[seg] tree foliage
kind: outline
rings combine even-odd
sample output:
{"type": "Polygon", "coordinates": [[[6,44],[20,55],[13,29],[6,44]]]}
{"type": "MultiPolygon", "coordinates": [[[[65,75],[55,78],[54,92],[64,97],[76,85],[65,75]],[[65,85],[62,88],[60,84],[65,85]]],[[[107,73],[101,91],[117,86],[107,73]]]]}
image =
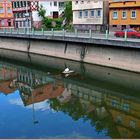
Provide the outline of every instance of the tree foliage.
{"type": "Polygon", "coordinates": [[[44,19],[45,17],[46,11],[43,6],[44,5],[41,5],[38,10],[38,15],[44,19]]]}
{"type": "Polygon", "coordinates": [[[44,5],[40,5],[39,10],[38,8],[38,13],[39,17],[43,18],[42,19],[42,24],[44,28],[49,28],[62,29],[63,20],[65,19],[66,23],[65,25],[69,27],[69,26],[72,21],[72,2],[70,1],[66,2],[65,1],[64,8],[64,13],[63,17],[62,17],[55,19],[51,19],[46,16],[46,11],[43,6],[44,5]],[[56,26],[54,27],[53,25],[54,25],[56,26]],[[56,23],[54,24],[52,23],[56,23]]]}
{"type": "Polygon", "coordinates": [[[43,6],[44,5],[41,5],[38,10],[38,14],[40,18],[41,16],[42,20],[42,24],[44,28],[52,28],[53,27],[52,24],[54,21],[56,24],[55,28],[60,29],[62,24],[63,20],[62,18],[52,19],[48,18],[46,15],[46,11],[43,6]]]}
{"type": "Polygon", "coordinates": [[[72,1],[67,1],[66,3],[65,1],[64,12],[64,17],[65,17],[67,22],[70,23],[72,20],[73,15],[72,12],[73,14],[72,9],[72,1]]]}

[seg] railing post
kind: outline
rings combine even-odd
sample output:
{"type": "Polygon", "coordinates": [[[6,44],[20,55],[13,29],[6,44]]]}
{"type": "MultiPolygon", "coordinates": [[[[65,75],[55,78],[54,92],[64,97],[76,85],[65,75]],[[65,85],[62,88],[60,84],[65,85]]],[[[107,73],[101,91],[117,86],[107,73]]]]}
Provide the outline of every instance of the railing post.
{"type": "Polygon", "coordinates": [[[35,31],[33,27],[32,29],[32,35],[36,34],[35,33],[35,31]]]}
{"type": "Polygon", "coordinates": [[[75,31],[75,37],[78,37],[78,32],[76,28],[75,31]]]}
{"type": "Polygon", "coordinates": [[[108,30],[106,30],[106,39],[108,39],[108,34],[109,36],[108,31],[108,30]]]}
{"type": "Polygon", "coordinates": [[[24,34],[26,34],[26,32],[27,28],[24,28],[24,34]]]}
{"type": "Polygon", "coordinates": [[[6,28],[4,28],[4,32],[6,35],[6,28]]]}
{"type": "Polygon", "coordinates": [[[16,29],[17,31],[17,35],[19,31],[18,32],[18,28],[16,29]]]}
{"type": "Polygon", "coordinates": [[[10,32],[12,35],[12,28],[10,28],[10,32]]]}
{"type": "Polygon", "coordinates": [[[126,41],[127,39],[127,31],[125,29],[124,37],[126,41]]]}
{"type": "Polygon", "coordinates": [[[65,29],[63,29],[63,37],[65,37],[65,29]]]}
{"type": "Polygon", "coordinates": [[[42,28],[42,35],[44,35],[44,28],[42,28]]]}
{"type": "Polygon", "coordinates": [[[92,38],[92,30],[90,28],[89,33],[89,37],[92,38]]]}
{"type": "Polygon", "coordinates": [[[54,29],[53,28],[51,29],[52,35],[53,37],[54,35],[54,29]]]}

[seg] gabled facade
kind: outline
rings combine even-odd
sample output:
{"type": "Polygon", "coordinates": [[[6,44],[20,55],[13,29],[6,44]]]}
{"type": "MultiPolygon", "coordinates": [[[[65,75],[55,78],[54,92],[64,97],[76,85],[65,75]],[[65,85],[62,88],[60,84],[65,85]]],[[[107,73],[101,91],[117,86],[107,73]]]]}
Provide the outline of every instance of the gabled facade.
{"type": "Polygon", "coordinates": [[[17,28],[31,28],[32,15],[31,12],[31,1],[27,0],[29,1],[23,0],[24,1],[20,0],[12,0],[12,6],[14,18],[14,27],[17,28]]]}
{"type": "Polygon", "coordinates": [[[87,30],[91,29],[93,31],[104,32],[108,26],[108,1],[94,0],[75,0],[73,1],[72,2],[73,18],[73,23],[74,27],[78,30],[87,30]]]}
{"type": "Polygon", "coordinates": [[[135,28],[136,30],[140,30],[140,1],[138,0],[122,0],[124,1],[120,0],[110,0],[109,5],[109,19],[110,29],[113,30],[117,30],[117,29],[121,30],[129,28],[135,28]]]}
{"type": "Polygon", "coordinates": [[[13,27],[13,15],[12,11],[11,0],[0,0],[0,28],[9,28],[13,27]]]}

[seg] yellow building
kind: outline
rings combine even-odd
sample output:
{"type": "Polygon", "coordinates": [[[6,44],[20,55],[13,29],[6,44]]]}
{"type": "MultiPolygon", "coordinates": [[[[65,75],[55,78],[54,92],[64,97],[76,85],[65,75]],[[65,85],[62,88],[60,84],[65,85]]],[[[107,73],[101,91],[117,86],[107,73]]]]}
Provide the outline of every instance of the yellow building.
{"type": "Polygon", "coordinates": [[[140,132],[139,134],[140,128],[140,101],[135,98],[134,99],[124,98],[125,96],[124,97],[113,95],[109,95],[109,94],[105,96],[105,99],[104,97],[109,113],[110,111],[111,118],[112,116],[113,122],[114,122],[118,132],[119,132],[121,138],[136,138],[140,136],[140,132]]]}
{"type": "Polygon", "coordinates": [[[127,28],[135,28],[136,30],[140,30],[140,17],[139,19],[140,13],[140,1],[138,0],[122,0],[124,1],[120,0],[110,0],[109,3],[109,19],[110,29],[113,30],[119,29],[120,30],[127,28]]]}

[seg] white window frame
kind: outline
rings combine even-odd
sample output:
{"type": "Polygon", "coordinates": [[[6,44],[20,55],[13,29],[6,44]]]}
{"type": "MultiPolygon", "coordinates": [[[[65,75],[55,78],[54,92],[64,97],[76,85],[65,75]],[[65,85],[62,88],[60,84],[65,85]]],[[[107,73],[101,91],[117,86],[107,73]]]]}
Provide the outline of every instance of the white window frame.
{"type": "Polygon", "coordinates": [[[89,14],[88,10],[84,10],[84,16],[86,18],[88,17],[88,14],[89,14]],[[87,13],[86,12],[87,12],[87,13]],[[87,15],[86,14],[87,14],[87,15]]]}
{"type": "Polygon", "coordinates": [[[97,9],[96,12],[96,17],[99,18],[100,18],[102,14],[101,9],[97,9]],[[100,16],[98,16],[98,11],[100,11],[100,16]]]}
{"type": "Polygon", "coordinates": [[[52,2],[50,2],[50,7],[52,7],[52,2]]]}
{"type": "Polygon", "coordinates": [[[80,11],[78,11],[78,17],[81,18],[82,18],[83,13],[80,9],[80,11]],[[82,13],[81,15],[80,17],[80,13],[82,13]]]}
{"type": "Polygon", "coordinates": [[[57,1],[54,1],[53,4],[54,7],[57,7],[58,4],[57,1]]]}
{"type": "Polygon", "coordinates": [[[2,13],[3,15],[4,11],[3,7],[0,7],[1,10],[0,11],[1,15],[2,13]]]}
{"type": "Polygon", "coordinates": [[[1,26],[4,26],[5,24],[4,20],[1,20],[1,26]]]}
{"type": "Polygon", "coordinates": [[[129,112],[130,108],[130,105],[126,103],[125,102],[122,106],[122,110],[129,112]]]}
{"type": "Polygon", "coordinates": [[[134,19],[136,18],[136,10],[131,10],[131,18],[134,19]],[[135,17],[132,17],[132,13],[135,12],[135,17]]]}
{"type": "Polygon", "coordinates": [[[122,19],[126,19],[127,15],[127,14],[126,10],[123,10],[122,13],[122,19]],[[123,17],[123,13],[125,13],[125,17],[123,17]]]}
{"type": "Polygon", "coordinates": [[[136,127],[136,122],[132,120],[130,120],[129,124],[131,128],[135,129],[136,127]]]}
{"type": "Polygon", "coordinates": [[[118,12],[116,11],[112,11],[112,19],[118,19],[118,12]],[[115,12],[117,16],[115,17],[114,18],[114,14],[115,12]]]}
{"type": "Polygon", "coordinates": [[[7,7],[7,13],[10,14],[11,12],[11,8],[9,7],[7,7]]]}
{"type": "Polygon", "coordinates": [[[95,10],[93,8],[90,12],[90,15],[92,18],[95,17],[95,10]],[[92,10],[94,14],[92,16],[92,10]]]}

